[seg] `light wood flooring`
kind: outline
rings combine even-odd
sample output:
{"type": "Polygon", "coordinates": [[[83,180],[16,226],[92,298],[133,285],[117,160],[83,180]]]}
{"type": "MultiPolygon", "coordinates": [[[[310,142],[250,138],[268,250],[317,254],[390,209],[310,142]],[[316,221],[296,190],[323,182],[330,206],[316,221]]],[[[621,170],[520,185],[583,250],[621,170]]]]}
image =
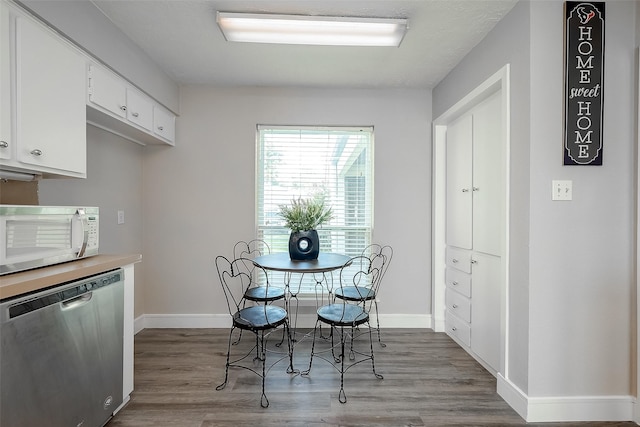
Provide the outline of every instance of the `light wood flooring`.
{"type": "MultiPolygon", "coordinates": [[[[268,373],[266,386],[270,407],[260,408],[260,377],[245,369],[231,369],[227,387],[219,392],[214,389],[223,381],[228,335],[227,329],[146,329],[135,336],[135,389],[129,403],[108,423],[106,427],[129,426],[231,427],[256,426],[519,426],[525,425],[549,427],[564,426],[630,427],[637,425],[632,422],[527,424],[497,395],[495,378],[443,333],[435,333],[429,329],[385,329],[382,334],[386,349],[374,343],[376,369],[385,379],[376,379],[372,373],[370,361],[360,364],[347,371],[345,378],[345,388],[348,400],[344,405],[338,402],[339,374],[329,363],[316,358],[309,377],[286,373],[287,361],[278,362],[268,373]]],[[[303,338],[296,343],[294,365],[301,370],[308,368],[311,338],[303,338]]],[[[231,347],[234,355],[249,349],[254,343],[253,336],[245,333],[239,345],[231,347]]],[[[368,346],[368,341],[361,336],[356,343],[368,346]]],[[[276,360],[276,354],[269,354],[267,361],[276,360]]],[[[328,342],[317,342],[324,349],[328,342]]],[[[282,335],[273,335],[272,342],[282,335]]]]}

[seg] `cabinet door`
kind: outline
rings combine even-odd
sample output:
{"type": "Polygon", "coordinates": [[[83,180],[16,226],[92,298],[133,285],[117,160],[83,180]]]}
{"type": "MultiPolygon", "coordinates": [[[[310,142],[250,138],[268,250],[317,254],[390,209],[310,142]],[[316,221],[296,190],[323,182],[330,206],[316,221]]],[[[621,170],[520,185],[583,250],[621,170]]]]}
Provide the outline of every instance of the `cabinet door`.
{"type": "Polygon", "coordinates": [[[472,249],[472,132],[473,120],[471,115],[465,115],[447,128],[446,155],[446,175],[447,179],[446,200],[446,245],[467,249],[472,249]]]}
{"type": "Polygon", "coordinates": [[[9,11],[4,3],[0,3],[0,159],[7,159],[11,158],[11,154],[12,144],[14,143],[11,132],[11,97],[10,54],[10,18],[9,11]]]}
{"type": "Polygon", "coordinates": [[[175,116],[172,114],[157,106],[154,106],[154,133],[173,143],[175,139],[175,116]]]}
{"type": "Polygon", "coordinates": [[[127,114],[127,110],[126,87],[121,80],[107,70],[94,65],[89,65],[89,101],[98,106],[121,118],[126,118],[127,114]]]}
{"type": "Polygon", "coordinates": [[[499,366],[500,344],[500,325],[501,278],[500,274],[501,268],[501,258],[495,256],[474,252],[473,259],[472,275],[473,279],[471,321],[471,345],[472,351],[485,361],[488,365],[497,370],[499,366]]]}
{"type": "Polygon", "coordinates": [[[500,256],[502,252],[501,246],[504,215],[504,207],[502,203],[504,190],[503,179],[503,169],[504,161],[502,154],[501,97],[499,91],[474,109],[473,118],[473,250],[500,256]]]}
{"type": "Polygon", "coordinates": [[[149,99],[131,88],[127,88],[127,119],[136,124],[149,131],[151,131],[153,119],[153,105],[149,99]]]}
{"type": "Polygon", "coordinates": [[[86,115],[85,60],[78,52],[41,26],[24,17],[16,17],[16,129],[17,157],[20,162],[35,166],[34,170],[44,170],[39,167],[68,171],[84,176],[86,172],[86,115]]]}

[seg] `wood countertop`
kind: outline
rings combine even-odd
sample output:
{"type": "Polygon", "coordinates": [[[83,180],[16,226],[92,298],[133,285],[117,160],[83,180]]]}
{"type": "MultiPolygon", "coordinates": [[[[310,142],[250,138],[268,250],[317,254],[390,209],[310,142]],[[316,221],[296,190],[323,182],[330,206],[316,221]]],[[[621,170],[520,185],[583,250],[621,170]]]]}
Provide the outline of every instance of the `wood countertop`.
{"type": "Polygon", "coordinates": [[[142,254],[117,254],[113,255],[105,254],[90,257],[26,271],[0,276],[0,300],[36,291],[67,282],[79,279],[142,261],[142,254]]]}

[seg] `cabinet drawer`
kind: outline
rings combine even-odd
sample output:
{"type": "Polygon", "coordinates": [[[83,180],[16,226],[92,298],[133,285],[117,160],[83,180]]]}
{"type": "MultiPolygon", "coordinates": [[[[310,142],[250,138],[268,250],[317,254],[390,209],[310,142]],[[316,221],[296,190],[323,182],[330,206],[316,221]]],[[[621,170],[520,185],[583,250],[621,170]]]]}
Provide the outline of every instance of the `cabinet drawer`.
{"type": "Polygon", "coordinates": [[[471,322],[471,301],[466,297],[450,289],[447,289],[445,298],[447,310],[463,320],[468,323],[471,322]]]}
{"type": "Polygon", "coordinates": [[[447,267],[445,274],[445,280],[447,287],[453,289],[467,297],[471,297],[471,274],[463,272],[454,268],[447,267]]]}
{"type": "Polygon", "coordinates": [[[452,267],[467,273],[471,273],[471,251],[467,250],[460,249],[448,246],[446,250],[446,262],[447,266],[452,267]]]}
{"type": "Polygon", "coordinates": [[[445,316],[445,321],[446,333],[452,337],[456,338],[459,341],[468,347],[470,346],[470,339],[471,329],[470,325],[454,315],[449,312],[447,312],[445,316]]]}

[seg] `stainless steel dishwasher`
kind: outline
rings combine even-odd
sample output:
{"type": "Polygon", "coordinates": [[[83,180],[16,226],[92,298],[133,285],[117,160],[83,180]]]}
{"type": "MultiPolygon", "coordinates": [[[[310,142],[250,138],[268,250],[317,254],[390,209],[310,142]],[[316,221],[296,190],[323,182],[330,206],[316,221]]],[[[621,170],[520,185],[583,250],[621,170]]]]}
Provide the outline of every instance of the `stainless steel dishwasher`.
{"type": "Polygon", "coordinates": [[[0,302],[0,426],[100,427],[107,423],[115,409],[123,402],[123,338],[124,270],[116,270],[55,287],[37,293],[0,302]]]}

